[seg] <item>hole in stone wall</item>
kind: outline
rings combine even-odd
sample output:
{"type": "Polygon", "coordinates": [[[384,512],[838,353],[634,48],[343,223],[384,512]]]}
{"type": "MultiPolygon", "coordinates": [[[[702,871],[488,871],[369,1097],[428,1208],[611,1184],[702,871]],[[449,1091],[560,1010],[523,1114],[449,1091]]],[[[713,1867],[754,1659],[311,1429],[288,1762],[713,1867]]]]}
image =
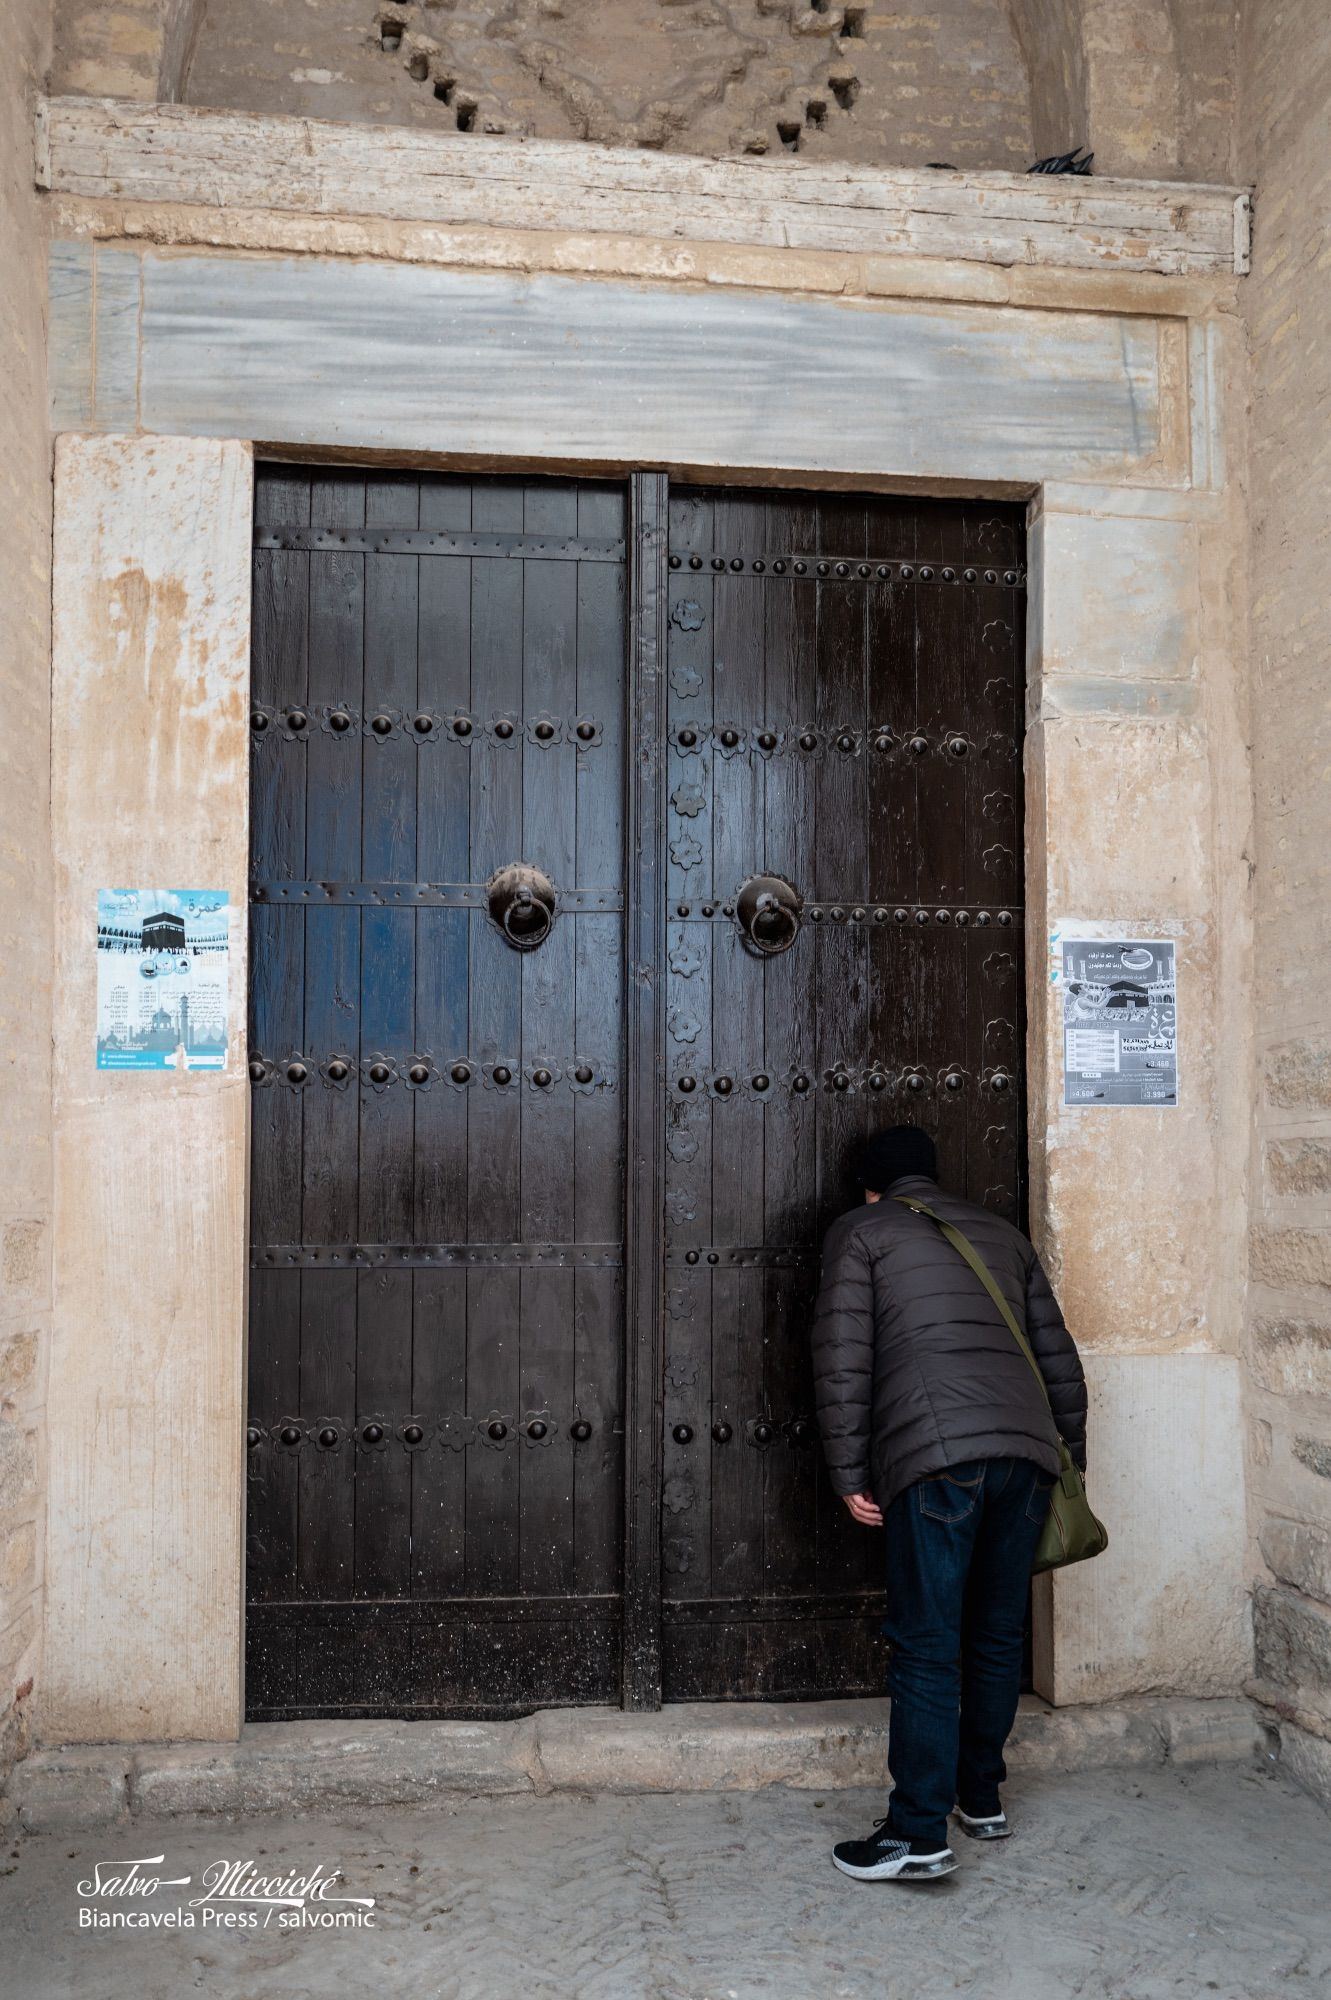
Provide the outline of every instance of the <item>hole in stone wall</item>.
{"type": "Polygon", "coordinates": [[[778,135],[783,145],[788,149],[793,151],[797,150],[801,128],[800,123],[793,121],[778,121],[777,126],[778,135]]]}
{"type": "Polygon", "coordinates": [[[811,127],[821,128],[826,124],[827,105],[825,100],[811,99],[806,106],[806,116],[807,122],[811,127]]]}
{"type": "Polygon", "coordinates": [[[380,36],[382,50],[387,53],[395,53],[401,48],[403,25],[400,21],[385,20],[381,23],[380,36]]]}
{"type": "Polygon", "coordinates": [[[408,65],[408,71],[413,80],[417,82],[423,82],[427,80],[429,72],[429,62],[427,56],[418,52],[412,56],[408,65]]]}
{"type": "Polygon", "coordinates": [[[475,103],[467,100],[459,99],[456,108],[456,122],[458,131],[468,133],[474,130],[477,107],[475,103]]]}
{"type": "Polygon", "coordinates": [[[434,86],[434,97],[445,105],[451,105],[455,88],[455,80],[451,78],[441,77],[436,79],[434,86]]]}
{"type": "Polygon", "coordinates": [[[860,39],[864,37],[865,8],[849,8],[844,9],[844,19],[841,33],[844,38],[860,39]]]}
{"type": "Polygon", "coordinates": [[[829,86],[838,105],[844,111],[851,110],[859,94],[860,86],[858,78],[852,75],[842,75],[829,78],[829,86]]]}

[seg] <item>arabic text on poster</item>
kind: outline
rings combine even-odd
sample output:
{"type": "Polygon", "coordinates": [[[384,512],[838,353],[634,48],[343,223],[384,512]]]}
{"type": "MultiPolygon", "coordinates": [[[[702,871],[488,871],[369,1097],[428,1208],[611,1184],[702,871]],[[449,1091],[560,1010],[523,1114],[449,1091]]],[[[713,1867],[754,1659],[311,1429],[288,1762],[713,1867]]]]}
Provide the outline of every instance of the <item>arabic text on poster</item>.
{"type": "Polygon", "coordinates": [[[97,1001],[96,1062],[98,1069],[221,1070],[226,1066],[228,1009],[229,913],[227,893],[210,890],[109,889],[97,892],[97,1001]]]}
{"type": "Polygon", "coordinates": [[[1176,941],[1058,936],[1054,940],[1054,980],[1062,995],[1064,1048],[1065,1106],[1093,1105],[1172,1106],[1178,1102],[1176,941]]]}

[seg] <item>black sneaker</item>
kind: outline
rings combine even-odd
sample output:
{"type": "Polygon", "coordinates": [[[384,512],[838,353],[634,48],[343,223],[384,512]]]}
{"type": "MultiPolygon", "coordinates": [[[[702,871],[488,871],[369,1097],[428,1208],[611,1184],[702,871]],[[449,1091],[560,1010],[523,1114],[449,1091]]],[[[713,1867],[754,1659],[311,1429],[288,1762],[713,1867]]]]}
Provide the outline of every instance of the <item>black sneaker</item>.
{"type": "Polygon", "coordinates": [[[835,1866],[844,1874],[858,1880],[894,1880],[907,1881],[932,1879],[949,1874],[959,1867],[955,1856],[947,1845],[939,1847],[927,1842],[907,1840],[891,1833],[886,1818],[876,1821],[873,1835],[867,1839],[841,1842],[834,1847],[832,1857],[835,1866]]]}
{"type": "Polygon", "coordinates": [[[995,1815],[970,1815],[958,1805],[955,1809],[955,1816],[965,1834],[974,1839],[986,1841],[1000,1840],[1010,1837],[1012,1829],[1005,1813],[1000,1809],[995,1815]]]}

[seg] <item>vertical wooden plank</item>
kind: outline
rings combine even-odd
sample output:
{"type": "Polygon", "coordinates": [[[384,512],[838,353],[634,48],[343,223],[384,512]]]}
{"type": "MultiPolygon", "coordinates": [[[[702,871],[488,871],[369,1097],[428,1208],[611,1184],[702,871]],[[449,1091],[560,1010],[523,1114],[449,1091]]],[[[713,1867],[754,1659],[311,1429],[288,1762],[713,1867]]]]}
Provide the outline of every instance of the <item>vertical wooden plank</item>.
{"type": "MultiPolygon", "coordinates": [[[[711,1277],[711,1402],[736,1411],[735,1436],[725,1448],[715,1448],[700,1422],[696,1448],[701,1464],[711,1463],[711,1589],[714,1597],[747,1597],[763,1590],[765,1449],[749,1441],[748,1422],[770,1415],[765,1369],[764,1281],[761,1269],[720,1265],[711,1277]]],[[[752,1246],[763,1240],[763,1099],[749,1094],[751,1076],[762,1072],[764,962],[746,951],[737,931],[724,923],[711,928],[711,1066],[732,1088],[711,1100],[712,1168],[710,1227],[704,1239],[719,1246],[752,1246]]],[[[762,600],[767,576],[747,570],[718,574],[715,592],[713,811],[713,886],[727,900],[759,865],[763,846],[762,809],[765,763],[753,740],[764,723],[762,600]],[[743,747],[729,756],[721,739],[727,726],[740,732],[743,747]]],[[[715,502],[715,541],[719,550],[750,563],[766,549],[766,501],[761,497],[726,493],[715,502]]]]}
{"type": "MultiPolygon", "coordinates": [[[[380,552],[366,557],[365,596],[365,720],[381,712],[393,719],[393,728],[382,736],[367,729],[363,782],[364,881],[403,882],[416,880],[416,749],[412,729],[417,689],[418,557],[380,552]]],[[[366,528],[417,528],[419,512],[418,481],[377,475],[366,478],[366,528]]]]}
{"type": "MultiPolygon", "coordinates": [[[[713,1241],[713,1102],[701,1087],[687,1093],[677,1086],[681,1077],[701,1078],[712,1066],[713,927],[695,918],[718,884],[714,848],[715,710],[718,669],[724,682],[726,670],[716,628],[720,599],[710,561],[722,540],[718,495],[690,492],[670,495],[670,571],[665,700],[670,729],[667,826],[667,907],[675,920],[667,925],[666,1016],[669,1075],[664,1189],[667,1245],[675,1251],[713,1241]],[[690,552],[704,567],[692,569],[690,552]]],[[[668,1275],[665,1327],[662,1455],[664,1592],[671,1602],[712,1596],[712,1421],[726,1420],[742,1435],[736,1409],[718,1401],[712,1377],[713,1285],[708,1267],[682,1265],[675,1254],[668,1275]],[[686,1424],[693,1436],[683,1443],[673,1433],[686,1424]]]]}
{"type": "Polygon", "coordinates": [[[623,1571],[624,1463],[620,1416],[624,1402],[624,1286],[620,1269],[579,1270],[574,1277],[574,1310],[575,1378],[571,1418],[591,1425],[589,1438],[573,1444],[574,1570],[572,1588],[577,1595],[619,1594],[623,1571]]]}
{"type": "Polygon", "coordinates": [[[920,899],[944,907],[963,899],[972,829],[968,826],[969,752],[958,756],[952,746],[967,742],[965,629],[971,605],[966,584],[944,578],[947,570],[957,579],[963,567],[963,518],[955,503],[921,502],[920,546],[929,556],[917,566],[916,598],[921,732],[929,746],[917,762],[927,795],[918,828],[920,847],[920,899]]]}
{"type": "MultiPolygon", "coordinates": [[[[522,960],[478,911],[470,916],[470,1054],[480,1073],[468,1092],[468,1240],[473,1243],[521,1242],[522,960]],[[510,1070],[512,1081],[502,1086],[493,1072],[498,1064],[510,1070]]],[[[523,562],[478,558],[472,562],[472,703],[477,713],[514,718],[516,735],[506,740],[477,740],[471,753],[471,863],[473,879],[482,882],[501,865],[529,858],[521,852],[523,767],[529,750],[523,739],[523,562]]],[[[466,1575],[469,1594],[517,1594],[519,1574],[519,1461],[511,1430],[503,1446],[474,1443],[466,1449],[466,1575]]],[[[466,1409],[478,1421],[495,1412],[512,1426],[519,1416],[521,1279],[517,1268],[471,1271],[468,1277],[466,1409]]],[[[472,520],[476,532],[522,533],[524,490],[514,482],[477,480],[473,489],[472,520]]]]}
{"type": "Polygon", "coordinates": [[[248,1422],[263,1433],[260,1443],[247,1453],[247,1523],[246,1598],[254,1602],[286,1599],[295,1594],[301,1446],[285,1447],[277,1436],[284,1420],[299,1417],[299,1344],[296,1335],[300,1313],[301,1272],[258,1268],[251,1273],[249,1295],[248,1386],[248,1422]]]}
{"type": "MultiPolygon", "coordinates": [[[[1027,1202],[1028,1192],[1026,1034],[1025,926],[1021,908],[1017,909],[1012,935],[1016,969],[1013,1012],[1014,1089],[1009,1092],[1007,1114],[1012,1132],[1013,1171],[1005,1176],[1002,1184],[1013,1185],[1013,1208],[1005,1212],[1021,1229],[1028,1229],[1027,1202]]],[[[1011,794],[1016,802],[1012,825],[1015,860],[1013,875],[1020,904],[1025,901],[1024,808],[1024,740],[1026,631],[1026,597],[1024,591],[1014,599],[1012,648],[1010,660],[1012,731],[1011,794]]],[[[1026,562],[1024,522],[1013,520],[1012,533],[1018,551],[1013,562],[1024,570],[1026,562]]]]}
{"type": "MultiPolygon", "coordinates": [[[[268,712],[267,728],[252,731],[251,787],[252,799],[251,864],[253,877],[269,881],[304,877],[307,743],[284,733],[280,718],[308,705],[309,557],[296,551],[254,550],[251,690],[255,716],[268,712]]],[[[299,911],[251,907],[250,1051],[279,1063],[303,1050],[304,933],[299,911]]],[[[257,1244],[298,1240],[303,1108],[301,1093],[271,1084],[252,1094],[251,1240],[257,1244]]],[[[263,467],[255,482],[257,523],[271,528],[309,525],[310,479],[287,468],[263,467]]]]}
{"type": "Polygon", "coordinates": [[[300,1518],[297,1594],[314,1600],[343,1599],[351,1594],[354,1569],[354,1534],[357,1461],[356,1302],[357,1279],[354,1270],[302,1272],[300,1331],[300,1412],[308,1429],[300,1453],[300,1518]],[[318,1440],[326,1427],[337,1430],[338,1443],[326,1449],[318,1440]]]}
{"type": "MultiPolygon", "coordinates": [[[[410,1243],[414,1237],[413,1096],[401,1072],[414,1044],[415,910],[368,906],[361,913],[360,1239],[380,1243],[410,1243]],[[382,1056],[393,1077],[385,1086],[371,1082],[367,1068],[382,1056]]],[[[417,880],[417,747],[412,731],[418,684],[418,558],[377,552],[365,558],[365,714],[390,713],[396,724],[388,735],[365,734],[362,836],[363,880],[388,884],[417,880]]],[[[385,1449],[358,1455],[355,1536],[355,1595],[405,1597],[410,1591],[411,1464],[394,1428],[385,1449]]],[[[358,1277],[357,1394],[361,1419],[404,1414],[411,1398],[413,1279],[410,1269],[364,1273],[358,1277]]],[[[415,527],[419,519],[419,481],[372,475],[366,481],[366,527],[415,527]]]]}
{"type": "Polygon", "coordinates": [[[573,1399],[574,1371],[573,1317],[575,1274],[571,1269],[522,1271],[521,1276],[520,1366],[517,1418],[519,1434],[514,1447],[518,1469],[519,1545],[518,1588],[524,1596],[553,1596],[572,1590],[575,1569],[573,1530],[573,1456],[568,1446],[565,1415],[573,1399]],[[559,1426],[538,1441],[525,1428],[535,1417],[559,1426]]]}
{"type": "MultiPolygon", "coordinates": [[[[790,1089],[791,1074],[812,1061],[814,938],[807,924],[794,946],[764,967],[763,1068],[775,1078],[764,1109],[763,1243],[774,1248],[814,1247],[815,1148],[813,1111],[809,1098],[790,1089]]],[[[766,864],[807,890],[813,879],[815,832],[813,770],[793,741],[815,715],[816,583],[787,575],[770,581],[764,600],[764,709],[769,726],[783,736],[782,748],[765,765],[764,844],[766,864]]],[[[764,1566],[768,1590],[778,1594],[807,1594],[815,1582],[815,1516],[819,1454],[814,1445],[784,1446],[765,1455],[764,1566]]],[[[771,1408],[785,1421],[812,1413],[812,1387],[808,1345],[808,1310],[813,1263],[801,1270],[772,1270],[765,1281],[766,1389],[771,1408]]],[[[769,546],[792,552],[817,546],[817,510],[801,495],[769,500],[769,546]]]]}
{"type": "Polygon", "coordinates": [[[518,1451],[512,1428],[519,1413],[521,1272],[513,1267],[478,1268],[468,1272],[466,1410],[479,1426],[492,1416],[504,1419],[509,1431],[502,1443],[492,1444],[480,1430],[474,1432],[464,1454],[467,1462],[466,1517],[466,1594],[473,1597],[512,1596],[518,1594],[520,1549],[517,1531],[519,1478],[518,1451]]]}
{"type": "MultiPolygon", "coordinates": [[[[817,722],[822,740],[816,781],[818,836],[815,894],[829,906],[817,939],[818,1226],[820,1234],[846,1205],[852,1186],[847,1172],[864,1129],[863,1098],[851,1090],[837,1091],[828,1080],[839,1068],[857,1072],[868,1054],[865,925],[852,922],[851,911],[863,905],[868,876],[867,757],[863,739],[867,714],[866,599],[862,582],[833,576],[818,583],[817,722]],[[838,746],[843,738],[853,746],[847,751],[838,746]]],[[[848,564],[863,555],[866,545],[866,507],[849,496],[827,496],[818,504],[820,544],[827,556],[848,564]]]]}
{"type": "MultiPolygon", "coordinates": [[[[305,913],[305,1050],[313,1075],[304,1095],[303,1194],[302,1241],[351,1244],[357,1233],[359,1001],[359,912],[356,908],[310,906],[305,913]],[[335,1055],[350,1065],[350,1078],[338,1087],[320,1067],[335,1055]]],[[[310,705],[305,871],[308,879],[332,883],[355,882],[360,876],[362,759],[366,746],[358,724],[364,692],[365,555],[356,551],[313,552],[309,557],[310,705]],[[329,711],[351,718],[339,731],[329,725],[329,711]]],[[[364,478],[350,473],[331,473],[312,480],[311,526],[324,529],[363,530],[365,505],[364,478]]]]}
{"type": "MultiPolygon", "coordinates": [[[[481,721],[473,706],[471,642],[471,562],[451,555],[420,564],[417,699],[433,723],[428,743],[417,744],[417,863],[420,879],[436,883],[471,880],[471,785],[481,721]],[[461,735],[453,725],[460,716],[473,725],[461,735]]],[[[466,1242],[470,1091],[453,1083],[451,1069],[469,1055],[469,919],[466,911],[425,907],[416,917],[415,1045],[433,1071],[430,1085],[415,1095],[414,1152],[415,1211],[418,1241],[466,1242]]],[[[460,1594],[465,1585],[467,1451],[451,1428],[445,1444],[442,1425],[466,1412],[467,1273],[416,1271],[411,1410],[436,1425],[431,1445],[412,1455],[412,1591],[420,1597],[460,1594]]],[[[431,475],[421,482],[420,525],[424,529],[468,532],[472,525],[472,484],[466,479],[431,475]]]]}
{"type": "MultiPolygon", "coordinates": [[[[467,1273],[460,1269],[415,1271],[414,1293],[412,1413],[434,1427],[428,1447],[412,1454],[412,1595],[431,1599],[463,1594],[465,1587],[465,1494],[467,1449],[451,1428],[445,1440],[441,1426],[466,1410],[467,1273]]],[[[458,1240],[464,1232],[458,1231],[440,1240],[458,1240]]]]}
{"type": "MultiPolygon", "coordinates": [[[[297,1588],[302,1446],[286,1447],[278,1439],[284,1420],[299,1418],[301,1273],[258,1269],[251,1275],[248,1359],[249,1422],[266,1434],[247,1462],[247,1597],[255,1603],[294,1596],[297,1588]]],[[[308,700],[308,558],[287,551],[254,551],[251,697],[255,708],[281,713],[308,700]]],[[[304,926],[300,911],[253,904],[250,913],[249,1048],[276,1061],[302,1050],[304,926]]],[[[251,1243],[299,1240],[303,1104],[300,1092],[272,1082],[251,1093],[251,1243]]],[[[305,850],[305,745],[287,742],[275,720],[251,737],[251,876],[267,879],[303,874],[305,850]]],[[[309,480],[286,469],[261,468],[256,480],[256,517],[263,525],[306,525],[309,518],[309,480]]]]}
{"type": "MultiPolygon", "coordinates": [[[[837,579],[835,573],[818,584],[816,717],[820,738],[816,779],[817,846],[815,868],[816,892],[828,909],[813,940],[815,963],[814,1085],[817,1127],[815,1233],[820,1240],[830,1223],[859,1197],[850,1170],[865,1124],[864,1098],[853,1090],[837,1091],[831,1080],[840,1069],[855,1075],[867,1059],[869,1036],[866,931],[851,921],[850,910],[862,905],[868,877],[868,758],[863,736],[868,719],[867,600],[863,582],[837,579]],[[847,753],[837,742],[848,731],[854,747],[847,753]]],[[[864,1556],[860,1535],[839,1503],[829,1501],[824,1491],[818,1519],[816,1569],[819,1591],[833,1593],[857,1587],[864,1556]]],[[[867,505],[848,496],[828,496],[818,502],[819,547],[829,562],[853,563],[868,550],[867,505]]]]}
{"type": "MultiPolygon", "coordinates": [[[[356,1467],[354,1595],[359,1598],[402,1599],[410,1595],[410,1456],[393,1427],[382,1450],[358,1452],[356,1467]]],[[[357,1418],[360,1424],[404,1412],[411,1380],[413,1297],[413,1271],[398,1269],[357,1273],[357,1418]]]]}
{"type": "MultiPolygon", "coordinates": [[[[262,878],[303,878],[305,858],[306,742],[283,732],[283,719],[292,709],[308,705],[309,556],[301,551],[254,549],[251,697],[256,715],[263,707],[272,712],[264,730],[252,730],[252,851],[255,874],[262,878]]],[[[291,468],[261,467],[256,477],[256,525],[275,529],[309,525],[311,481],[291,468]]]]}
{"type": "MultiPolygon", "coordinates": [[[[557,886],[574,883],[577,858],[578,569],[568,560],[524,561],[523,639],[523,708],[529,727],[523,751],[523,857],[541,866],[557,886]],[[543,715],[553,719],[555,735],[545,742],[530,725],[543,715]]],[[[574,1235],[576,1187],[569,1165],[573,1151],[576,1098],[568,1074],[576,1021],[576,936],[583,917],[565,912],[538,951],[522,959],[521,1193],[523,1241],[568,1242],[574,1235]]],[[[574,1564],[572,1456],[563,1440],[533,1442],[524,1428],[529,1420],[564,1422],[574,1394],[573,1272],[548,1270],[523,1272],[518,1423],[520,1586],[524,1594],[549,1595],[571,1588],[574,1564]]],[[[551,481],[527,487],[524,494],[524,533],[534,537],[576,537],[578,526],[578,492],[571,483],[551,481]]]]}
{"type": "MultiPolygon", "coordinates": [[[[400,719],[383,738],[366,731],[363,791],[362,880],[373,883],[411,883],[417,879],[416,828],[416,765],[419,753],[409,729],[417,688],[418,558],[379,552],[366,557],[365,707],[368,715],[383,713],[400,719]]],[[[415,910],[370,906],[362,915],[361,1084],[361,1234],[369,1242],[409,1242],[413,1229],[412,1095],[399,1073],[387,1086],[370,1085],[364,1067],[379,1057],[400,1068],[413,1046],[415,910]]],[[[366,528],[417,525],[419,506],[417,481],[369,478],[366,493],[366,528]]]]}
{"type": "MultiPolygon", "coordinates": [[[[307,775],[305,879],[345,883],[359,878],[362,760],[366,747],[360,724],[364,692],[365,554],[351,550],[320,550],[309,554],[309,725],[307,735],[307,775]],[[332,727],[330,713],[335,720],[346,715],[347,727],[332,727]]],[[[311,480],[310,526],[324,530],[363,531],[365,523],[365,482],[363,476],[332,472],[311,480]]]]}
{"type": "Polygon", "coordinates": [[[628,760],[628,887],[626,978],[628,1048],[625,1288],[628,1317],[625,1408],[626,1480],[623,1701],[629,1709],[658,1708],[661,1699],[660,1568],[661,1369],[663,1245],[662,1195],[665,915],[662,870],[666,805],[664,748],[667,576],[668,484],[664,473],[635,474],[630,484],[629,593],[631,755],[628,760]]]}
{"type": "MultiPolygon", "coordinates": [[[[919,867],[914,825],[920,762],[909,746],[921,732],[916,679],[915,585],[897,580],[900,563],[917,564],[917,509],[913,502],[876,501],[868,509],[867,537],[868,557],[887,563],[890,579],[866,584],[866,640],[869,662],[867,735],[868,893],[873,901],[894,907],[916,901],[919,867]]],[[[900,936],[886,954],[891,960],[910,940],[900,936]]],[[[876,1047],[874,1053],[889,1064],[897,1059],[887,1047],[876,1047]]]]}
{"type": "Polygon", "coordinates": [[[255,903],[250,912],[249,1050],[252,1058],[261,1056],[280,1066],[277,1075],[251,1091],[251,1171],[250,1188],[251,1242],[256,1247],[300,1240],[304,1095],[282,1081],[288,1057],[304,1051],[304,911],[297,907],[255,903]]]}
{"type": "MultiPolygon", "coordinates": [[[[584,913],[576,920],[574,1053],[609,1080],[574,1099],[574,1233],[578,1241],[622,1243],[624,1228],[624,916],[584,913]]],[[[617,1418],[623,1406],[624,1295],[620,1271],[580,1270],[574,1279],[574,1369],[572,1417],[592,1424],[591,1437],[573,1446],[573,1589],[580,1593],[617,1593],[622,1585],[623,1469],[617,1418]]],[[[577,711],[601,732],[577,757],[576,879],[581,886],[623,890],[625,875],[624,804],[626,673],[624,570],[615,564],[581,563],[578,570],[577,711]]],[[[579,489],[578,532],[584,538],[623,540],[626,531],[627,489],[585,485],[579,489]]]]}
{"type": "MultiPolygon", "coordinates": [[[[1023,536],[1017,510],[976,504],[965,509],[965,560],[997,581],[977,583],[968,634],[968,732],[976,743],[969,770],[972,836],[967,855],[969,896],[985,904],[1019,904],[1023,899],[1022,824],[1023,813],[1022,746],[1024,719],[1024,594],[1003,583],[1004,575],[1024,568],[1023,536]]],[[[993,925],[970,938],[972,1081],[968,1094],[968,1192],[1017,1222],[1023,1219],[1025,1180],[1023,932],[1019,913],[1010,928],[993,925]],[[1007,1092],[995,1092],[986,1080],[998,1068],[1013,1078],[1007,1092]]]]}
{"type": "MultiPolygon", "coordinates": [[[[418,696],[421,712],[432,719],[430,738],[417,746],[417,867],[422,881],[463,883],[471,879],[470,796],[479,725],[460,737],[451,724],[472,717],[471,562],[464,556],[440,556],[421,563],[418,608],[418,696]]],[[[468,916],[463,910],[423,907],[417,913],[415,1050],[429,1060],[437,1074],[415,1100],[415,1182],[417,1227],[422,1241],[463,1241],[466,1237],[466,1190],[469,1093],[452,1085],[451,1067],[468,1056],[468,916]]],[[[468,532],[471,528],[472,490],[469,480],[434,477],[421,481],[420,520],[422,529],[468,532]]],[[[433,1475],[433,1461],[418,1458],[417,1477],[433,1475]]]]}

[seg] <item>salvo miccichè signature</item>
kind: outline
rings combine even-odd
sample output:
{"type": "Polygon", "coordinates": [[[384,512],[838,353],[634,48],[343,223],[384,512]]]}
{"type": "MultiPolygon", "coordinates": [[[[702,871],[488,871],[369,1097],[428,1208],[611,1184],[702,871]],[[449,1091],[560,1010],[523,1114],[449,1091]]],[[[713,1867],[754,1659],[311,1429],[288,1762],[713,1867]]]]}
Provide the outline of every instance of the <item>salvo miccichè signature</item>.
{"type": "Polygon", "coordinates": [[[335,1893],[342,1879],[340,1871],[321,1864],[265,1875],[250,1859],[220,1859],[209,1864],[198,1876],[196,1894],[159,1908],[146,1907],[164,1891],[196,1887],[193,1875],[173,1877],[159,1873],[167,1857],[159,1854],[122,1863],[96,1862],[92,1875],[77,1883],[80,1928],[258,1930],[272,1926],[291,1929],[353,1929],[374,1927],[374,1898],[335,1893]]]}

